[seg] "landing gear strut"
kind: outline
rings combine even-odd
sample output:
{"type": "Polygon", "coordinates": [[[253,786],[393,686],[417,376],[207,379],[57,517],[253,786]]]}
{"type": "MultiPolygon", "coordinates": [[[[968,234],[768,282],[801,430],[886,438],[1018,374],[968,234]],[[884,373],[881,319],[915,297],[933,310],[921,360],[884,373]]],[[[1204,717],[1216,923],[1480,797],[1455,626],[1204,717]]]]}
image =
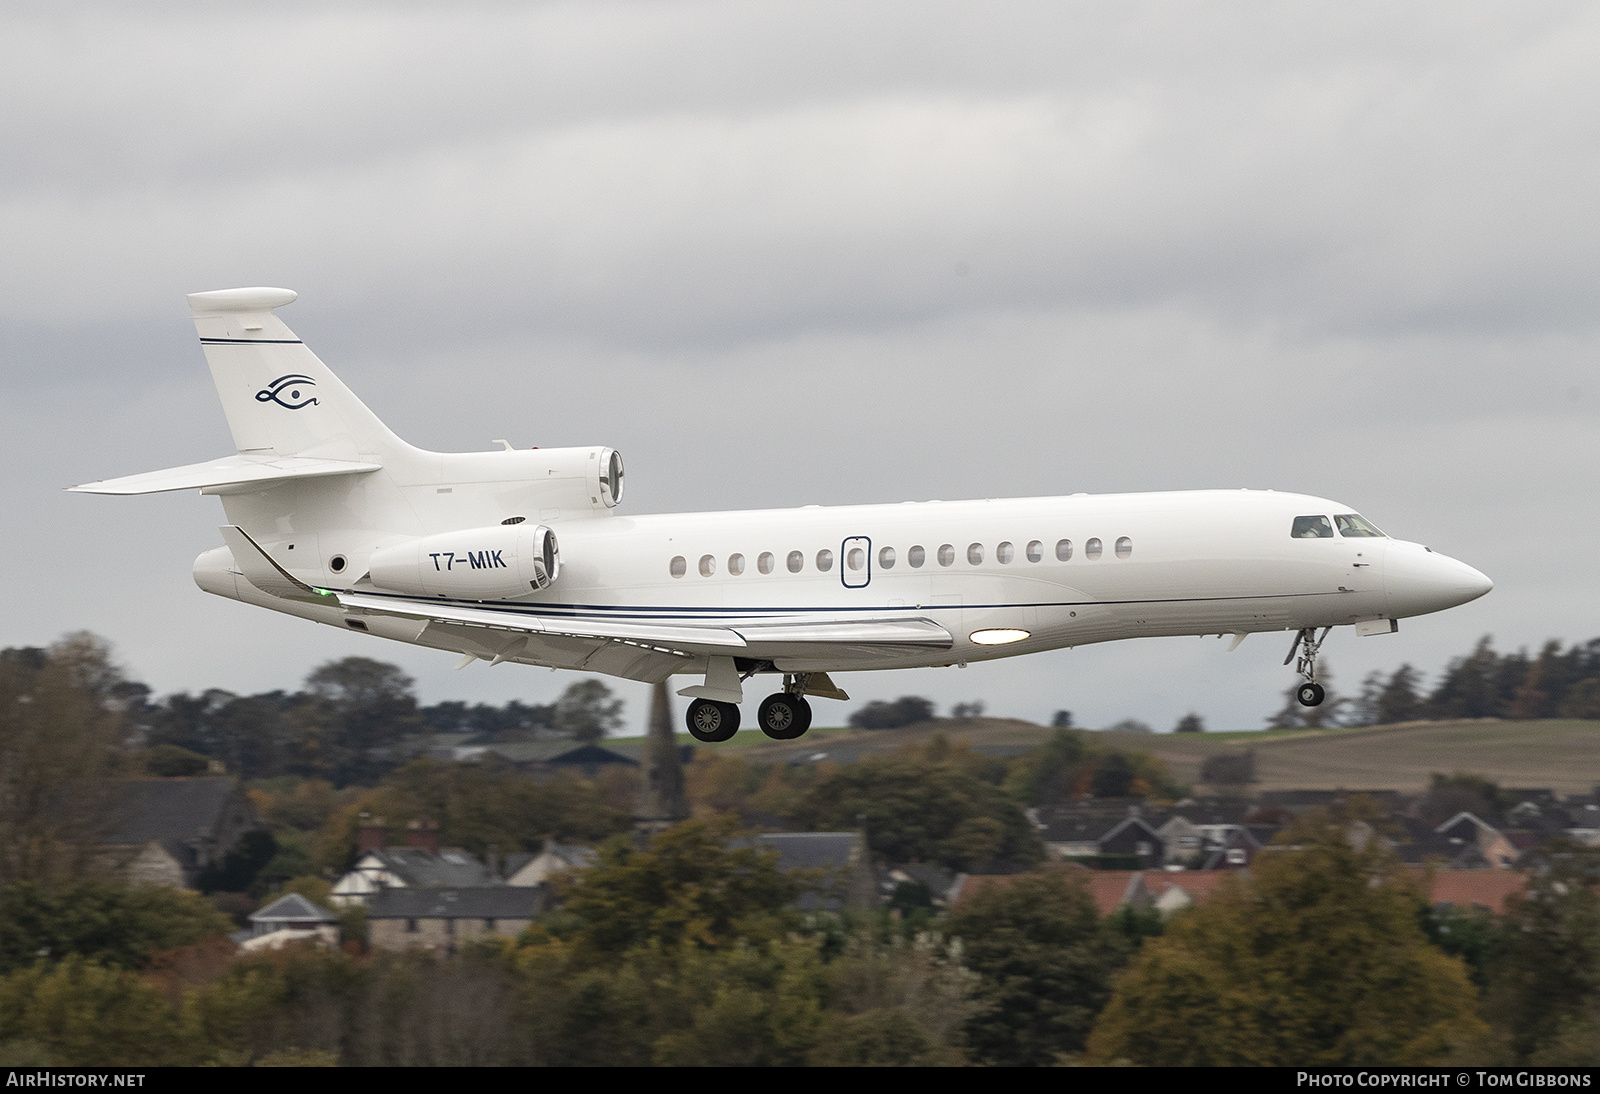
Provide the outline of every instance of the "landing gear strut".
{"type": "Polygon", "coordinates": [[[1296,690],[1296,699],[1302,706],[1313,707],[1320,705],[1325,700],[1325,690],[1316,680],[1316,657],[1322,643],[1330,632],[1332,627],[1324,628],[1320,637],[1316,633],[1316,627],[1307,627],[1299,631],[1284,662],[1286,666],[1300,654],[1296,667],[1297,671],[1305,680],[1296,690]]]}
{"type": "Polygon", "coordinates": [[[719,743],[731,739],[738,730],[741,718],[737,704],[707,699],[696,699],[691,701],[685,713],[685,718],[688,731],[695,739],[704,743],[719,743]]]}

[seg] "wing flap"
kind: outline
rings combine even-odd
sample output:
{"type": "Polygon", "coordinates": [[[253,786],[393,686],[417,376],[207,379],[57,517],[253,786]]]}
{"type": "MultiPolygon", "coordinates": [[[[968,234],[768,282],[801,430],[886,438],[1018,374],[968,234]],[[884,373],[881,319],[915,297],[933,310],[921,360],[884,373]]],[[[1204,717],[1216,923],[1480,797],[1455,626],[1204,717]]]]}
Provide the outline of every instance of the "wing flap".
{"type": "Polygon", "coordinates": [[[886,653],[910,649],[950,649],[954,639],[945,628],[926,618],[902,619],[736,625],[734,629],[745,639],[753,653],[776,652],[814,652],[818,646],[844,646],[882,649],[886,653]]]}
{"type": "Polygon", "coordinates": [[[68,488],[73,492],[110,495],[138,495],[181,490],[238,487],[266,487],[282,481],[305,478],[367,473],[381,469],[382,465],[377,463],[309,457],[285,457],[268,454],[239,454],[207,462],[94,482],[68,488]]]}

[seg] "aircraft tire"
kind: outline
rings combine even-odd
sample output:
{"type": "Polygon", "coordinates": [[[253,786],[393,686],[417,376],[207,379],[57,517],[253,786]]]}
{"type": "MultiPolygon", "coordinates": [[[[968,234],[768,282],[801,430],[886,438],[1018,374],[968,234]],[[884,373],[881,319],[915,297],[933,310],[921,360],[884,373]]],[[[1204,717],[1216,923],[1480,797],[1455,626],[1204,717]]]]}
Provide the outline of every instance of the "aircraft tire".
{"type": "Polygon", "coordinates": [[[740,708],[735,704],[706,699],[694,699],[685,711],[686,726],[691,736],[704,743],[720,743],[731,739],[738,730],[740,722],[740,708]]]}
{"type": "Polygon", "coordinates": [[[762,732],[770,738],[781,741],[792,740],[802,736],[809,728],[813,714],[809,704],[802,696],[780,692],[766,697],[758,708],[757,723],[762,732]]]}
{"type": "Polygon", "coordinates": [[[1319,706],[1325,700],[1325,690],[1320,684],[1309,682],[1299,686],[1296,693],[1296,698],[1301,705],[1309,707],[1319,706]]]}

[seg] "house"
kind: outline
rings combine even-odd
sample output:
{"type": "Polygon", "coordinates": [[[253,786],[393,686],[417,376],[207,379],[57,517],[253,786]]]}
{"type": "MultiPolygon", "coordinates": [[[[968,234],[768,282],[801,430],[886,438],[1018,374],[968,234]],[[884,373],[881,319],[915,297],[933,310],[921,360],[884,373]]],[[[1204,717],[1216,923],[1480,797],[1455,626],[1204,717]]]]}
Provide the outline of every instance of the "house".
{"type": "Polygon", "coordinates": [[[877,884],[864,836],[858,832],[762,833],[752,839],[756,846],[777,851],[779,871],[821,871],[821,883],[802,892],[795,905],[802,911],[870,910],[878,904],[877,884]]]}
{"type": "Polygon", "coordinates": [[[1331,808],[1344,805],[1358,798],[1367,799],[1383,816],[1397,812],[1400,805],[1400,792],[1391,789],[1361,790],[1297,790],[1263,791],[1258,795],[1257,804],[1264,809],[1283,809],[1297,815],[1315,808],[1331,808]]]}
{"type": "Polygon", "coordinates": [[[461,944],[475,940],[516,937],[550,907],[550,890],[546,884],[530,886],[503,885],[422,889],[382,888],[368,897],[366,915],[370,945],[389,950],[427,949],[453,952],[461,944]]]}
{"type": "Polygon", "coordinates": [[[912,863],[891,867],[885,872],[879,886],[880,892],[884,897],[891,897],[901,885],[921,886],[927,889],[932,907],[942,910],[950,906],[958,894],[966,875],[936,864],[926,863],[912,863]]]}
{"type": "Polygon", "coordinates": [[[1434,831],[1455,846],[1474,845],[1490,866],[1509,870],[1521,856],[1521,851],[1496,828],[1469,812],[1463,811],[1436,827],[1434,831]]]}
{"type": "Polygon", "coordinates": [[[1206,848],[1204,861],[1197,868],[1206,871],[1225,870],[1239,870],[1248,868],[1264,847],[1251,829],[1243,825],[1203,826],[1206,848]]]}
{"type": "Polygon", "coordinates": [[[557,874],[585,868],[593,863],[597,854],[594,848],[582,845],[562,844],[552,840],[546,840],[543,849],[536,853],[521,852],[506,856],[505,864],[505,885],[528,887],[548,882],[557,874]]]}
{"type": "MultiPolygon", "coordinates": [[[[1159,870],[1137,871],[1091,870],[1072,864],[1061,868],[1074,872],[1086,887],[1099,915],[1105,917],[1125,906],[1140,909],[1154,908],[1166,917],[1185,907],[1204,901],[1220,889],[1232,875],[1226,872],[1177,871],[1159,870]]],[[[964,879],[956,898],[957,903],[988,886],[1011,884],[1017,875],[972,875],[964,879]]]]}
{"type": "Polygon", "coordinates": [[[1511,870],[1466,870],[1438,869],[1431,873],[1429,900],[1431,906],[1480,907],[1497,914],[1504,914],[1510,896],[1525,889],[1527,881],[1526,874],[1511,870]]]}
{"type": "Polygon", "coordinates": [[[312,941],[327,948],[338,944],[337,915],[296,893],[289,893],[249,916],[251,924],[250,937],[242,941],[241,948],[247,951],[279,948],[291,942],[312,941]]]}
{"type": "Polygon", "coordinates": [[[392,848],[386,847],[386,831],[382,818],[363,817],[358,836],[358,859],[354,867],[335,882],[329,900],[335,906],[344,907],[354,904],[368,904],[376,893],[389,889],[477,888],[502,884],[501,880],[482,860],[459,848],[438,849],[437,829],[429,822],[412,820],[407,829],[407,847],[392,848]]]}
{"type": "Polygon", "coordinates": [[[122,780],[112,783],[108,814],[113,824],[101,849],[102,860],[133,884],[149,883],[194,890],[203,871],[219,865],[245,834],[263,827],[236,778],[203,776],[122,780]]]}
{"type": "Polygon", "coordinates": [[[477,755],[498,757],[524,771],[552,774],[563,770],[579,772],[592,777],[602,768],[610,766],[638,766],[640,760],[622,751],[594,742],[587,743],[566,739],[555,739],[488,744],[477,755]]]}
{"type": "Polygon", "coordinates": [[[1091,800],[1033,809],[1029,814],[1052,856],[1064,860],[1086,860],[1106,855],[1135,856],[1147,865],[1158,865],[1166,856],[1165,839],[1142,815],[1142,806],[1135,800],[1091,800]]]}

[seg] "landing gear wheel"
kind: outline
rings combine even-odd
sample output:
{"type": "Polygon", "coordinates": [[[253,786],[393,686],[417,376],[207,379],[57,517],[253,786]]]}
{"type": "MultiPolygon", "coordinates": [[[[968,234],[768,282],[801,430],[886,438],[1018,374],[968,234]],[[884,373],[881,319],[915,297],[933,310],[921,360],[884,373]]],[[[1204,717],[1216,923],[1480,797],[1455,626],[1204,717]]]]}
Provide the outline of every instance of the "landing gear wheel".
{"type": "Polygon", "coordinates": [[[780,692],[766,697],[758,707],[757,723],[762,732],[772,739],[783,741],[796,739],[806,732],[812,720],[812,712],[809,704],[803,696],[780,692]]]}
{"type": "Polygon", "coordinates": [[[685,718],[688,731],[696,740],[706,743],[720,743],[731,739],[738,730],[740,722],[740,708],[735,704],[705,699],[694,699],[686,709],[685,718]]]}
{"type": "Polygon", "coordinates": [[[1312,682],[1300,684],[1296,692],[1296,698],[1301,705],[1308,707],[1317,707],[1325,700],[1325,689],[1319,684],[1312,682]]]}

